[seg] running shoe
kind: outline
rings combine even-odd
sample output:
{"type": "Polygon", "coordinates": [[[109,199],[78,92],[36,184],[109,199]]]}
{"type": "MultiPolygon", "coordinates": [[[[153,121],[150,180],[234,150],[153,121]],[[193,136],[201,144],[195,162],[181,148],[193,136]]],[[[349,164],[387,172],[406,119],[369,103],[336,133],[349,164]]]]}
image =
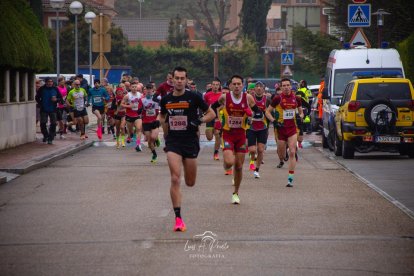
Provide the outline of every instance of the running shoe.
{"type": "Polygon", "coordinates": [[[97,134],[98,139],[101,140],[102,140],[102,128],[98,127],[96,132],[97,134]]]}
{"type": "Polygon", "coordinates": [[[277,166],[277,168],[282,168],[284,164],[283,160],[282,162],[281,160],[280,162],[277,166]]]}
{"type": "Polygon", "coordinates": [[[116,139],[116,134],[113,134],[113,139],[116,139]]]}
{"type": "Polygon", "coordinates": [[[85,140],[86,137],[83,133],[80,137],[81,140],[85,140]]]}
{"type": "Polygon", "coordinates": [[[42,143],[46,143],[47,142],[47,138],[45,136],[42,141],[44,142],[42,143]]]}
{"type": "Polygon", "coordinates": [[[259,177],[260,179],[260,175],[258,171],[254,171],[254,178],[258,179],[259,177]]]}
{"type": "Polygon", "coordinates": [[[287,183],[286,187],[293,187],[293,178],[289,178],[288,176],[288,185],[287,183]]]}
{"type": "Polygon", "coordinates": [[[62,134],[60,134],[60,139],[66,139],[66,137],[62,134]]]}
{"type": "Polygon", "coordinates": [[[225,175],[233,175],[233,170],[231,169],[227,170],[225,170],[225,175]]]}
{"type": "Polygon", "coordinates": [[[185,224],[181,218],[176,217],[175,221],[175,225],[173,230],[176,232],[184,232],[188,229],[186,229],[186,225],[185,224]]]}
{"type": "Polygon", "coordinates": [[[131,137],[128,137],[127,139],[127,143],[130,143],[131,141],[131,137]]]}
{"type": "Polygon", "coordinates": [[[252,160],[250,160],[249,170],[250,169],[252,171],[254,171],[256,169],[255,164],[256,163],[252,160]]]}
{"type": "Polygon", "coordinates": [[[219,160],[219,154],[218,153],[214,153],[213,158],[215,160],[219,160]]]}
{"type": "Polygon", "coordinates": [[[141,152],[142,150],[140,143],[139,145],[136,145],[135,149],[137,152],[141,152]]]}
{"type": "Polygon", "coordinates": [[[118,139],[116,142],[116,148],[119,149],[120,148],[120,144],[118,139]]]}
{"type": "Polygon", "coordinates": [[[125,144],[125,140],[123,138],[121,141],[122,148],[123,147],[127,146],[125,144]]]}
{"type": "Polygon", "coordinates": [[[232,204],[240,204],[240,199],[237,193],[233,193],[232,198],[232,204]]]}
{"type": "Polygon", "coordinates": [[[151,159],[151,163],[156,163],[157,161],[157,155],[155,155],[153,154],[151,159]]]}
{"type": "Polygon", "coordinates": [[[156,138],[155,143],[156,147],[159,147],[160,145],[160,140],[157,136],[157,140],[156,138]]]}
{"type": "Polygon", "coordinates": [[[52,145],[53,143],[53,141],[52,140],[49,140],[48,139],[47,144],[52,145]]]}

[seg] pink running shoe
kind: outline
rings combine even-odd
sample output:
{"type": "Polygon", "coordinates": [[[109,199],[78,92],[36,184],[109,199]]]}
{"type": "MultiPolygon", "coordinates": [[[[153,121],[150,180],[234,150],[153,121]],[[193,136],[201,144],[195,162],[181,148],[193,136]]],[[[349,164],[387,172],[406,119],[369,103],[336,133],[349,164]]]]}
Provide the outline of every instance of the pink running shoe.
{"type": "Polygon", "coordinates": [[[175,219],[175,225],[173,230],[177,232],[185,232],[186,230],[186,226],[182,219],[177,217],[175,219]]]}
{"type": "Polygon", "coordinates": [[[250,171],[254,171],[256,169],[254,161],[250,161],[249,169],[250,171]]]}
{"type": "Polygon", "coordinates": [[[96,132],[97,134],[98,139],[101,140],[102,140],[102,128],[98,127],[96,132]]]}

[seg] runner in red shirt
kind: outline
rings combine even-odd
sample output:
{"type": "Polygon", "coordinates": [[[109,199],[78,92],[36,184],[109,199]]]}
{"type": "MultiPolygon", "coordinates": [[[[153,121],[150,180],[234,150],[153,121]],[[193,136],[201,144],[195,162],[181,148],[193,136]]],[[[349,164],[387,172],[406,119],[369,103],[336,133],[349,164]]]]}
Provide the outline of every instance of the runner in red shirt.
{"type": "MultiPolygon", "coordinates": [[[[220,138],[220,128],[216,128],[216,123],[220,121],[216,117],[215,119],[207,123],[206,124],[206,129],[205,131],[206,137],[210,142],[214,136],[215,140],[213,159],[215,160],[219,160],[219,154],[218,154],[220,146],[221,139],[220,138]]],[[[210,106],[211,106],[216,102],[217,102],[221,95],[222,94],[221,89],[221,81],[217,78],[215,78],[212,82],[212,90],[208,92],[204,95],[204,99],[206,103],[210,106]]],[[[213,108],[213,109],[217,115],[218,114],[216,109],[213,108]]]]}
{"type": "Polygon", "coordinates": [[[291,83],[289,79],[286,78],[281,80],[282,93],[274,97],[270,105],[266,110],[266,116],[274,125],[277,129],[278,140],[277,145],[278,151],[285,153],[287,144],[289,151],[289,171],[287,187],[293,187],[294,171],[296,164],[296,159],[295,157],[297,141],[297,136],[296,111],[297,108],[302,121],[304,115],[301,103],[301,98],[292,91],[291,83]],[[272,114],[272,109],[276,109],[277,119],[272,114]]]}
{"type": "Polygon", "coordinates": [[[229,170],[233,165],[234,169],[234,192],[232,198],[232,204],[239,204],[240,200],[238,193],[242,178],[242,170],[247,150],[246,140],[247,118],[252,116],[252,110],[257,113],[259,110],[252,96],[242,92],[243,88],[243,78],[238,75],[234,75],[230,78],[232,91],[230,93],[222,94],[217,103],[224,105],[223,112],[223,138],[224,146],[223,150],[224,164],[224,169],[229,170]]]}

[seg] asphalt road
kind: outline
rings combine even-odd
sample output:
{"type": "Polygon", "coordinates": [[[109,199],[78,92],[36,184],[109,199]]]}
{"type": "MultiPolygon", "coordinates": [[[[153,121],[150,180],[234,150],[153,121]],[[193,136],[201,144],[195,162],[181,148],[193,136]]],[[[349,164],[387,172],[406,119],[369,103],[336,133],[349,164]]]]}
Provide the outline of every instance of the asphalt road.
{"type": "Polygon", "coordinates": [[[174,217],[169,196],[169,171],[163,152],[157,164],[151,164],[148,148],[139,154],[130,147],[116,151],[113,142],[102,143],[59,161],[47,167],[29,173],[0,186],[0,275],[265,275],[365,275],[382,274],[414,275],[414,220],[370,188],[358,178],[312,146],[301,151],[293,189],[286,188],[287,168],[276,169],[277,162],[274,147],[268,147],[260,179],[254,179],[245,161],[245,176],[240,191],[241,205],[230,204],[232,190],[231,177],[224,175],[221,162],[212,160],[212,147],[204,142],[199,158],[198,180],[194,188],[183,187],[182,214],[189,230],[184,233],[172,232],[174,217]]]}

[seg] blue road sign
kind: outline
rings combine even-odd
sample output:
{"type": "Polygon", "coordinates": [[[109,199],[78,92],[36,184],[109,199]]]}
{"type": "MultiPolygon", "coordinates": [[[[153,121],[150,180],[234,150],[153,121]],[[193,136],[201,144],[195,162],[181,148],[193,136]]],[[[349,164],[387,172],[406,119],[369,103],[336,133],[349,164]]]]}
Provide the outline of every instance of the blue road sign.
{"type": "Polygon", "coordinates": [[[369,27],[371,24],[371,4],[349,4],[348,7],[348,27],[369,27]]]}
{"type": "Polygon", "coordinates": [[[293,65],[294,63],[294,53],[282,53],[281,56],[281,64],[284,65],[293,65]]]}

